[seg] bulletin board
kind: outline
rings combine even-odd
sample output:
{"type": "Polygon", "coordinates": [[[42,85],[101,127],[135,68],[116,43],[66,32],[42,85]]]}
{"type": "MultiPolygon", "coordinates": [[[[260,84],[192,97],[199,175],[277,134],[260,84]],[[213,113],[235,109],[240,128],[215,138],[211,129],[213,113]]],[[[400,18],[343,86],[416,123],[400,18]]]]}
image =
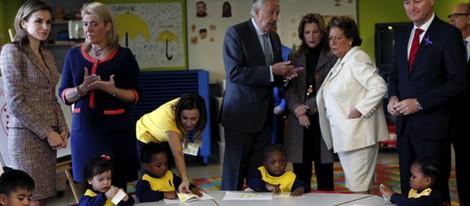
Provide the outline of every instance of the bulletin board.
{"type": "MultiPolygon", "coordinates": [[[[228,27],[251,19],[250,11],[253,0],[202,0],[206,5],[206,11],[207,15],[204,17],[197,17],[196,12],[196,3],[201,0],[186,0],[187,18],[188,52],[188,65],[189,69],[204,69],[210,71],[210,83],[222,82],[225,77],[225,71],[223,61],[223,41],[225,33],[228,27]],[[224,14],[224,4],[229,4],[231,9],[230,16],[224,14]]],[[[308,13],[318,13],[322,14],[327,22],[334,16],[340,16],[345,15],[357,20],[357,0],[279,0],[281,10],[277,24],[280,37],[283,44],[291,48],[295,45],[299,46],[300,42],[298,37],[297,28],[302,16],[308,13]]]]}
{"type": "Polygon", "coordinates": [[[131,49],[142,71],[169,70],[187,70],[187,59],[185,1],[181,0],[163,1],[155,0],[153,1],[132,1],[132,3],[121,3],[114,1],[118,3],[106,3],[113,13],[121,45],[131,49]]]}

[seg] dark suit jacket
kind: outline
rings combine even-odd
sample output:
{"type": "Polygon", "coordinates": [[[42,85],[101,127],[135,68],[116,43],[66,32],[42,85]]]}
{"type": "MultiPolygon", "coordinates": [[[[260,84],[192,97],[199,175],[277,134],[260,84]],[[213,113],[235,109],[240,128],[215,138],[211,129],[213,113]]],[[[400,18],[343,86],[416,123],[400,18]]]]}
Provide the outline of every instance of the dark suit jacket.
{"type": "Polygon", "coordinates": [[[413,64],[411,73],[408,72],[408,68],[407,47],[413,26],[412,24],[401,32],[398,32],[396,37],[394,69],[389,80],[389,97],[393,96],[397,96],[400,101],[409,98],[417,98],[418,102],[422,105],[423,110],[408,116],[401,116],[397,118],[397,135],[402,134],[402,130],[405,118],[409,127],[408,131],[411,136],[421,139],[441,139],[449,137],[449,127],[451,104],[451,100],[465,90],[467,82],[466,76],[467,74],[464,56],[464,50],[461,33],[458,29],[435,16],[424,36],[421,42],[413,64]]]}
{"type": "MultiPolygon", "coordinates": [[[[227,30],[224,41],[223,53],[226,76],[226,88],[220,114],[220,122],[225,128],[249,133],[255,133],[260,131],[266,122],[268,117],[272,117],[273,109],[273,85],[282,86],[283,78],[279,76],[274,76],[274,83],[270,79],[270,70],[269,65],[266,65],[264,53],[254,26],[251,20],[232,26],[227,30]]],[[[273,32],[269,34],[273,51],[274,63],[282,61],[280,38],[277,33],[273,32]]]]}

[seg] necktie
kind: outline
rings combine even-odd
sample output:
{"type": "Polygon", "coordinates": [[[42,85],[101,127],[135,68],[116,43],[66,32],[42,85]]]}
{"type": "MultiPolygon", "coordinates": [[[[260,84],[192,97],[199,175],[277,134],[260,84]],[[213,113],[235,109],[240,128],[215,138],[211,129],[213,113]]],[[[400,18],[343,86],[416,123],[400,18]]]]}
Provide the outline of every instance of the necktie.
{"type": "Polygon", "coordinates": [[[424,31],[421,29],[417,28],[414,35],[411,46],[409,60],[409,71],[410,73],[412,69],[412,65],[414,61],[414,59],[419,47],[419,35],[424,31]]]}
{"type": "Polygon", "coordinates": [[[467,62],[470,61],[469,54],[468,56],[469,51],[467,47],[468,43],[468,41],[466,40],[464,40],[465,54],[467,55],[465,55],[467,62]]]}
{"type": "Polygon", "coordinates": [[[263,34],[264,51],[267,65],[271,65],[273,62],[273,58],[272,49],[269,42],[269,38],[268,34],[263,34]]]}

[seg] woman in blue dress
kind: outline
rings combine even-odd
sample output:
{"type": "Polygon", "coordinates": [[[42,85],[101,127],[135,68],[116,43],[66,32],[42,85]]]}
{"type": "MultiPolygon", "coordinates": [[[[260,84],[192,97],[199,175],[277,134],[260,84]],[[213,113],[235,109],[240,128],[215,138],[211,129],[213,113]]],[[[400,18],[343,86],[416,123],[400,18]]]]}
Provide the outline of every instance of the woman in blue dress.
{"type": "Polygon", "coordinates": [[[127,182],[137,179],[138,164],[135,141],[135,124],[131,114],[131,105],[137,104],[142,95],[139,78],[139,66],[134,56],[130,50],[119,45],[116,27],[110,10],[103,3],[95,2],[83,5],[82,9],[83,25],[85,36],[85,42],[80,46],[76,46],[69,50],[64,63],[62,80],[59,92],[63,102],[69,105],[73,105],[71,140],[72,164],[74,180],[86,184],[86,180],[83,179],[83,172],[85,164],[93,157],[103,154],[110,154],[115,172],[112,181],[115,186],[126,189],[127,182]]]}

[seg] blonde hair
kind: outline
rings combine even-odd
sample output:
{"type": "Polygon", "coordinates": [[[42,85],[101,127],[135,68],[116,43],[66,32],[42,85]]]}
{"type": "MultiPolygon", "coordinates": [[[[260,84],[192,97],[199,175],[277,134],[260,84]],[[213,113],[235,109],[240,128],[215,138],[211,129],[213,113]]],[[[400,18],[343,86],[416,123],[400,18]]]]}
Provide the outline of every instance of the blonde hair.
{"type": "MultiPolygon", "coordinates": [[[[105,25],[111,22],[112,28],[111,30],[107,32],[106,37],[105,47],[109,48],[110,52],[119,46],[119,39],[115,23],[114,22],[114,17],[111,11],[107,6],[102,3],[98,2],[91,2],[93,3],[88,3],[83,5],[81,12],[82,17],[86,15],[93,15],[97,17],[98,19],[103,21],[105,25]]],[[[91,49],[91,45],[89,42],[85,42],[86,48],[85,46],[85,51],[89,51],[91,49]]]]}

